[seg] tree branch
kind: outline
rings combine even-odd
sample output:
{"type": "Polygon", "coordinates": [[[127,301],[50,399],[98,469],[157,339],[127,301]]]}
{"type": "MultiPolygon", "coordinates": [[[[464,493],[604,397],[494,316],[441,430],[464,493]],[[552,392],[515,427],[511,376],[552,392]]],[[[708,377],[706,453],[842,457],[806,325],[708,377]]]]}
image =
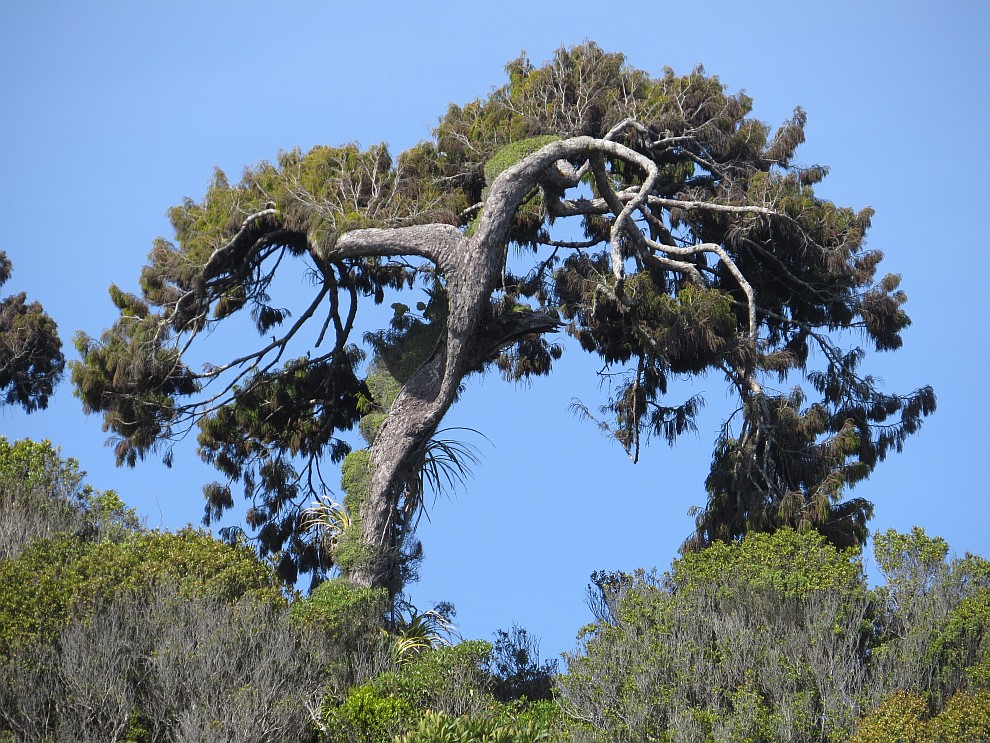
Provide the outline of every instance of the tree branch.
{"type": "Polygon", "coordinates": [[[465,236],[455,227],[449,224],[435,223],[431,224],[394,228],[368,228],[349,231],[340,236],[333,246],[325,250],[324,258],[331,259],[356,258],[372,256],[395,256],[412,255],[425,258],[440,266],[466,241],[465,236]]]}

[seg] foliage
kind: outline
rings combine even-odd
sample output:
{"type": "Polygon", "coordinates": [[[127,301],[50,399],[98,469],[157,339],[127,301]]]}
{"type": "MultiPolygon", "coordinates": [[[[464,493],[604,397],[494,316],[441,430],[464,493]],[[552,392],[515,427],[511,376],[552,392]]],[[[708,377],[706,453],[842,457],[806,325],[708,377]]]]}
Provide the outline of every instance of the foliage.
{"type": "Polygon", "coordinates": [[[424,710],[433,709],[457,716],[482,709],[487,698],[483,695],[486,680],[481,666],[491,647],[485,643],[467,642],[454,646],[430,650],[411,656],[407,662],[359,686],[349,689],[341,704],[328,708],[322,729],[327,741],[383,742],[408,729],[424,710]]]}
{"type": "MultiPolygon", "coordinates": [[[[817,530],[763,532],[682,555],[666,573],[595,573],[591,593],[597,620],[582,631],[580,649],[569,657],[567,674],[540,660],[538,642],[520,627],[496,633],[495,642],[452,642],[449,606],[421,613],[379,589],[337,578],[287,602],[275,574],[246,544],[228,545],[190,527],[175,534],[143,531],[128,523],[121,503],[93,496],[74,460],[64,458],[48,443],[0,441],[0,484],[22,484],[43,503],[63,506],[72,524],[119,524],[119,530],[81,528],[25,542],[19,553],[0,561],[0,741],[122,741],[221,740],[241,742],[414,743],[418,741],[823,741],[970,741],[990,739],[990,562],[974,555],[950,558],[948,543],[917,528],[908,534],[886,532],[875,536],[875,559],[887,582],[871,592],[866,585],[858,549],[839,549],[817,530]]],[[[346,470],[349,492],[366,487],[367,453],[360,451],[346,470]]]]}
{"type": "Polygon", "coordinates": [[[492,704],[493,700],[487,692],[489,677],[485,670],[485,664],[491,651],[491,644],[476,640],[462,642],[452,646],[434,648],[417,654],[394,673],[384,675],[374,682],[387,695],[405,698],[419,710],[432,709],[456,716],[481,711],[492,704]]]}
{"type": "Polygon", "coordinates": [[[415,716],[415,708],[403,699],[389,697],[380,693],[371,685],[365,684],[350,691],[345,699],[340,705],[329,710],[322,726],[324,740],[345,743],[383,743],[390,740],[402,731],[415,716]]]}
{"type": "Polygon", "coordinates": [[[224,740],[240,743],[309,740],[311,733],[309,709],[316,707],[326,680],[326,667],[331,655],[313,633],[287,622],[286,608],[249,594],[237,600],[189,595],[174,582],[116,595],[89,617],[75,619],[62,628],[49,645],[23,645],[0,665],[0,717],[25,740],[131,741],[135,743],[176,740],[224,740]]]}
{"type": "Polygon", "coordinates": [[[555,707],[551,702],[528,703],[520,700],[507,704],[500,702],[493,693],[500,681],[489,672],[492,661],[492,644],[479,641],[468,641],[454,645],[423,650],[388,672],[350,690],[340,703],[327,709],[322,729],[325,740],[370,743],[384,743],[403,734],[410,736],[408,740],[447,740],[441,736],[459,735],[452,740],[518,740],[544,740],[551,725],[556,724],[555,707]]]}
{"type": "MultiPolygon", "coordinates": [[[[337,566],[350,580],[399,592],[419,545],[410,537],[422,508],[433,437],[468,376],[495,367],[511,381],[550,373],[563,348],[547,336],[565,328],[583,350],[602,357],[613,394],[599,410],[577,403],[636,459],[651,436],[671,441],[693,428],[703,399],[668,400],[668,382],[675,375],[723,374],[738,406],[719,435],[689,550],[785,527],[817,530],[838,547],[863,545],[873,506],[847,492],[918,430],[937,402],[930,386],[905,394],[887,393],[864,369],[865,347],[844,345],[855,336],[879,352],[898,349],[908,322],[899,276],[878,274],[882,253],[864,248],[872,211],[840,206],[814,193],[828,168],[796,165],[796,149],[804,141],[806,116],[800,108],[776,130],[752,117],[753,101],[699,68],[681,76],[666,68],[655,77],[591,43],[558,50],[542,67],[521,56],[506,67],[508,81],[483,98],[449,108],[428,140],[393,158],[385,144],[292,150],[247,170],[236,185],[218,171],[201,202],[187,199],[169,212],[175,238],[155,240],[136,295],[111,287],[120,318],[98,337],[77,336],[81,361],[71,366],[76,393],[116,438],[117,461],[130,464],[147,455],[198,426],[201,455],[226,478],[206,490],[210,520],[232,507],[235,483],[249,502],[248,529],[290,583],[300,571],[321,579],[337,566]],[[369,443],[369,484],[356,509],[344,503],[355,526],[333,546],[306,529],[303,503],[327,495],[323,467],[342,462],[350,450],[342,435],[359,423],[369,443]],[[238,318],[254,327],[258,339],[242,352],[194,370],[186,354],[215,329],[238,318]],[[368,366],[353,334],[360,308],[413,291],[395,303],[392,324],[364,339],[374,353],[368,366]],[[290,308],[273,298],[276,279],[293,260],[304,265],[313,290],[290,308]]],[[[444,460],[465,463],[465,451],[432,447],[444,460]]]]}
{"type": "Polygon", "coordinates": [[[751,534],[735,545],[715,545],[676,561],[671,572],[661,577],[641,572],[634,576],[596,574],[606,614],[584,632],[582,652],[568,656],[568,672],[559,682],[562,707],[575,722],[576,731],[595,740],[782,740],[827,741],[843,737],[859,715],[859,700],[867,676],[868,594],[856,552],[839,552],[818,533],[783,530],[771,535],[751,534]]]}
{"type": "Polygon", "coordinates": [[[830,548],[825,538],[816,532],[800,533],[786,529],[772,534],[753,534],[736,544],[717,543],[701,552],[687,554],[674,561],[669,580],[675,590],[688,591],[715,587],[732,591],[741,583],[753,589],[765,589],[786,598],[801,598],[826,590],[859,591],[864,577],[857,549],[838,550],[830,548]]]}
{"type": "Polygon", "coordinates": [[[990,691],[981,690],[973,692],[958,692],[948,699],[943,710],[931,720],[930,726],[933,740],[948,743],[960,743],[971,741],[990,740],[990,691]]]}
{"type": "Polygon", "coordinates": [[[853,739],[854,743],[928,743],[930,739],[925,723],[928,712],[928,704],[918,695],[901,691],[893,694],[880,705],[864,720],[860,723],[853,739]]]}
{"type": "Polygon", "coordinates": [[[230,546],[191,528],[175,533],[140,531],[133,514],[112,491],[99,493],[86,484],[76,461],[63,458],[49,442],[18,441],[11,445],[0,437],[0,495],[15,519],[35,513],[37,525],[0,562],[0,728],[19,740],[157,741],[225,738],[232,741],[298,740],[310,728],[308,707],[315,707],[331,674],[344,663],[310,622],[291,623],[278,579],[247,545],[230,546]]]}
{"type": "Polygon", "coordinates": [[[315,623],[330,636],[336,639],[349,632],[374,630],[375,635],[379,632],[382,619],[387,610],[387,597],[383,590],[356,586],[338,579],[325,582],[312,591],[309,596],[293,601],[292,614],[296,620],[306,623],[315,623]]]}
{"type": "Polygon", "coordinates": [[[6,490],[11,490],[18,486],[28,491],[44,490],[54,500],[77,502],[82,499],[84,472],[80,471],[78,461],[71,458],[63,460],[58,449],[48,441],[35,442],[28,439],[11,442],[0,436],[0,485],[6,490]]]}
{"type": "Polygon", "coordinates": [[[310,627],[319,637],[318,642],[334,649],[335,661],[331,670],[337,692],[342,694],[344,689],[362,684],[379,673],[392,667],[393,659],[389,638],[381,630],[389,606],[388,596],[384,589],[360,587],[338,578],[323,583],[311,592],[309,596],[296,598],[291,604],[291,615],[294,622],[310,627]]]}
{"type": "Polygon", "coordinates": [[[557,661],[540,661],[539,642],[524,629],[515,625],[508,631],[498,629],[489,664],[489,669],[495,680],[493,691],[495,698],[502,702],[524,699],[529,701],[552,700],[554,679],[557,674],[557,661]]]}
{"type": "Polygon", "coordinates": [[[269,602],[281,600],[281,591],[269,568],[258,560],[248,547],[227,545],[200,531],[186,529],[176,533],[148,532],[135,534],[119,541],[92,542],[78,536],[66,536],[33,542],[17,558],[0,561],[0,647],[9,648],[14,642],[49,641],[73,618],[88,616],[99,606],[116,595],[131,591],[139,592],[157,583],[179,581],[180,590],[188,595],[234,600],[250,592],[269,602]]]}
{"type": "Polygon", "coordinates": [[[397,623],[393,620],[392,650],[396,662],[400,664],[408,662],[423,651],[451,646],[450,638],[456,635],[456,629],[446,614],[435,609],[422,612],[411,609],[408,619],[403,618],[397,623]]]}
{"type": "Polygon", "coordinates": [[[502,724],[483,717],[475,718],[469,717],[451,718],[440,713],[432,713],[428,712],[420,719],[415,728],[396,739],[396,743],[538,743],[549,740],[548,731],[539,729],[533,722],[524,725],[502,724]]]}
{"type": "MultiPolygon", "coordinates": [[[[61,378],[65,363],[56,324],[38,302],[27,303],[26,293],[21,293],[0,299],[0,405],[21,405],[28,413],[47,408],[49,399],[61,378]]],[[[0,250],[0,286],[7,282],[11,273],[11,263],[4,252],[0,250]]]]}
{"type": "Polygon", "coordinates": [[[877,608],[874,658],[890,688],[924,694],[936,708],[970,681],[979,685],[983,666],[990,657],[990,562],[974,555],[948,559],[948,544],[940,537],[930,537],[916,526],[909,535],[888,531],[874,536],[875,559],[887,582],[875,590],[877,608]]]}
{"type": "Polygon", "coordinates": [[[36,442],[26,439],[12,443],[0,435],[0,559],[14,557],[33,539],[50,537],[60,532],[74,532],[91,539],[120,538],[139,529],[139,522],[134,510],[128,508],[114,491],[98,491],[84,482],[85,475],[74,458],[62,459],[59,450],[48,441],[36,442]]]}
{"type": "Polygon", "coordinates": [[[990,740],[990,692],[982,690],[974,692],[957,692],[947,702],[944,708],[936,715],[929,717],[929,706],[920,695],[904,692],[895,692],[862,721],[851,739],[852,743],[967,743],[990,740]]]}
{"type": "Polygon", "coordinates": [[[816,531],[748,535],[736,544],[717,544],[675,560],[669,573],[595,573],[589,595],[597,621],[583,630],[581,651],[569,658],[568,673],[558,679],[558,695],[576,738],[602,741],[641,739],[680,741],[741,740],[778,741],[839,741],[855,733],[857,741],[982,740],[990,650],[990,562],[972,555],[949,559],[947,542],[916,528],[906,535],[890,531],[875,536],[875,557],[887,583],[869,591],[857,549],[838,550],[816,531]]]}

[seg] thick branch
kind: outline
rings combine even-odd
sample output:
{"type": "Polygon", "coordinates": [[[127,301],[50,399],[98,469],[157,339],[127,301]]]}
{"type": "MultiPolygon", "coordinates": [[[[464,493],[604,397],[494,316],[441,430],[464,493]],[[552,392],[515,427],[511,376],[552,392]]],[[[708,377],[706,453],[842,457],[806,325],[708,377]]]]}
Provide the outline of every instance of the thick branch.
{"type": "Polygon", "coordinates": [[[466,239],[458,229],[448,224],[438,223],[397,228],[372,228],[355,230],[344,233],[326,252],[325,258],[330,259],[357,258],[371,256],[394,256],[411,255],[425,258],[442,267],[446,261],[466,239]]]}

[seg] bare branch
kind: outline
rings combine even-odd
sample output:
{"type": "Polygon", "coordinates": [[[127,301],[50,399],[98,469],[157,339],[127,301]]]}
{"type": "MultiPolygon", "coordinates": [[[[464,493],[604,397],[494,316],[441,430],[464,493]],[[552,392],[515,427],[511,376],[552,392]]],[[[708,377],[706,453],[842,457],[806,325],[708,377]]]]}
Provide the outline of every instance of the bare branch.
{"type": "Polygon", "coordinates": [[[375,256],[392,256],[413,255],[425,258],[439,265],[466,241],[464,235],[455,227],[445,224],[428,224],[407,227],[391,228],[373,228],[354,230],[344,233],[331,248],[326,251],[326,258],[342,259],[375,256]]]}

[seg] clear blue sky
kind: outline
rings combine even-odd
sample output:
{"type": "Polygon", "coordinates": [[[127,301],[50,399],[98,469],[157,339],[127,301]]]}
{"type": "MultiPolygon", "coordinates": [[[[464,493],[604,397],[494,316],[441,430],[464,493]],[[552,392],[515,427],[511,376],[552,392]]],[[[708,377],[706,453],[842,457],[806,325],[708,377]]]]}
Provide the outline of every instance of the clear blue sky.
{"type": "MultiPolygon", "coordinates": [[[[876,503],[875,530],[919,526],[947,538],[955,550],[990,554],[983,461],[987,456],[986,271],[978,257],[986,250],[989,10],[984,2],[711,2],[700,4],[537,3],[532,0],[477,4],[456,2],[387,3],[126,1],[6,3],[0,11],[0,139],[3,155],[1,245],[15,265],[3,294],[24,290],[52,313],[69,348],[76,329],[96,335],[116,317],[105,290],[112,281],[132,291],[153,237],[170,234],[164,211],[185,196],[200,198],[216,165],[236,179],[243,167],[299,145],[388,142],[396,153],[427,136],[448,103],[470,101],[503,82],[503,65],[524,50],[539,64],[556,48],[590,39],[657,75],[665,64],[682,73],[701,62],[733,91],[743,89],[755,99],[757,116],[777,126],[800,104],[809,112],[808,139],[797,159],[831,166],[833,172],[817,192],[845,205],[877,209],[868,245],[886,252],[885,270],[903,274],[913,322],[902,351],[871,357],[869,368],[896,391],[934,384],[940,410],[909,443],[854,492],[876,503]]],[[[446,424],[479,429],[491,440],[469,486],[454,499],[437,503],[419,532],[427,550],[422,579],[410,592],[422,609],[443,598],[455,602],[464,636],[485,638],[516,621],[543,639],[544,656],[572,648],[576,630],[590,618],[583,594],[591,570],[667,566],[692,524],[687,508],[704,503],[703,483],[725,399],[725,383],[713,376],[696,383],[710,400],[698,434],[671,448],[655,443],[634,467],[620,449],[566,411],[572,396],[596,403],[595,360],[576,351],[566,354],[555,375],[522,389],[492,377],[474,380],[446,424]]],[[[47,411],[28,416],[14,409],[0,410],[0,433],[10,438],[49,438],[82,463],[95,487],[114,488],[154,526],[174,528],[201,518],[201,484],[213,478],[188,445],[171,471],[149,461],[132,470],[116,470],[97,418],[86,418],[66,382],[47,411]]]]}

